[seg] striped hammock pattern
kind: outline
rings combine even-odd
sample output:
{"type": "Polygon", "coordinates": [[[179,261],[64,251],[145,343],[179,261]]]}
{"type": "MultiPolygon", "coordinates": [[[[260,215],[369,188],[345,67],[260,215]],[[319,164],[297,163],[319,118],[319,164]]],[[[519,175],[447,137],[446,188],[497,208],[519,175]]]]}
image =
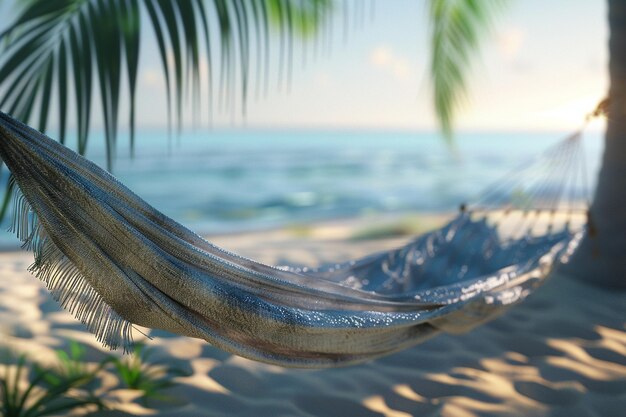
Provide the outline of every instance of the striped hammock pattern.
{"type": "MultiPolygon", "coordinates": [[[[273,267],[247,259],[217,247],[156,210],[99,167],[55,141],[0,112],[0,157],[12,174],[8,184],[14,195],[14,217],[12,229],[35,256],[30,271],[45,283],[54,298],[86,326],[106,347],[131,349],[135,324],[204,340],[221,349],[254,360],[285,366],[308,367],[328,367],[361,362],[402,350],[443,331],[455,332],[470,329],[524,298],[541,284],[555,263],[564,260],[574,250],[583,233],[569,226],[550,228],[539,234],[524,226],[521,233],[502,234],[502,221],[465,209],[445,227],[419,237],[402,248],[342,264],[318,268],[273,267]]],[[[520,220],[534,215],[524,212],[520,220]]],[[[506,217],[502,210],[494,216],[506,217]]]]}

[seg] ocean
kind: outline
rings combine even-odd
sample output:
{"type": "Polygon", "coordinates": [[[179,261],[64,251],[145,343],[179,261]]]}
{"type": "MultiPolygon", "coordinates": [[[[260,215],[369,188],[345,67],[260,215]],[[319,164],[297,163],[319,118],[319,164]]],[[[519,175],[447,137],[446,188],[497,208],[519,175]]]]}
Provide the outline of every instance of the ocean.
{"type": "MultiPolygon", "coordinates": [[[[130,156],[127,138],[122,134],[118,145],[114,173],[124,184],[159,210],[200,234],[228,233],[262,229],[327,220],[381,214],[396,214],[455,210],[462,202],[472,202],[505,175],[563,139],[566,135],[557,133],[459,133],[451,146],[435,133],[368,131],[330,131],[308,130],[285,131],[263,130],[222,130],[187,132],[171,137],[166,132],[143,130],[137,133],[135,158],[130,156]]],[[[588,178],[595,179],[602,146],[601,133],[587,133],[584,141],[588,178]]],[[[87,157],[102,165],[105,160],[102,133],[91,137],[87,157]]],[[[18,247],[15,236],[3,231],[0,235],[0,246],[4,248],[18,247]]],[[[3,230],[9,227],[5,219],[3,230]]]]}

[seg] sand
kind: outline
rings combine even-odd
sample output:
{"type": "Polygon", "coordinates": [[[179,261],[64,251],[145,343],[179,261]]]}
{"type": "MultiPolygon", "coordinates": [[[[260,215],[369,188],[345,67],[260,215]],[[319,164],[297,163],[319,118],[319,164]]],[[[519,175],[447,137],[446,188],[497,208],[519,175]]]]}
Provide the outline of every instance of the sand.
{"type": "MultiPolygon", "coordinates": [[[[535,294],[497,319],[464,335],[442,335],[406,351],[359,366],[328,370],[295,370],[260,364],[219,351],[202,341],[153,331],[147,343],[153,350],[153,360],[183,369],[190,376],[178,377],[175,386],[167,391],[170,400],[143,404],[138,393],[121,387],[113,373],[106,373],[98,389],[113,410],[88,415],[229,416],[455,416],[591,416],[624,417],[626,410],[626,294],[595,288],[556,274],[535,294]]],[[[97,361],[109,353],[67,313],[60,311],[38,280],[25,271],[33,257],[25,252],[0,253],[0,344],[42,362],[53,361],[55,349],[66,348],[71,339],[87,345],[87,360],[97,361]]],[[[331,224],[305,230],[294,229],[214,237],[217,244],[247,256],[269,263],[313,263],[343,260],[400,245],[406,238],[351,241],[354,227],[331,224]]]]}

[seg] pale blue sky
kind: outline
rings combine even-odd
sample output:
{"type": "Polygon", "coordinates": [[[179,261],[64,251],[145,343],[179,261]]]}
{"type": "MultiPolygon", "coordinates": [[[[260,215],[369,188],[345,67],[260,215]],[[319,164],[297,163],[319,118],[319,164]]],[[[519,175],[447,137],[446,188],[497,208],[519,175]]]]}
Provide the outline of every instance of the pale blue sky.
{"type": "MultiPolygon", "coordinates": [[[[419,0],[375,0],[375,13],[371,20],[368,9],[363,24],[349,30],[348,42],[344,41],[342,7],[336,9],[332,38],[322,41],[317,58],[309,58],[303,67],[301,45],[296,43],[293,79],[289,93],[276,87],[276,66],[268,97],[257,101],[252,94],[245,121],[238,112],[215,114],[215,126],[290,128],[405,129],[431,130],[437,127],[432,110],[427,69],[428,51],[426,2],[419,0]]],[[[607,87],[607,45],[606,5],[604,0],[510,0],[509,6],[501,16],[484,45],[482,57],[472,71],[470,100],[457,121],[460,130],[569,130],[578,126],[584,115],[605,94],[607,87]]],[[[138,99],[138,127],[166,127],[165,95],[159,61],[150,35],[142,51],[138,99]]],[[[94,114],[94,126],[99,124],[100,116],[94,114]]],[[[370,0],[351,0],[365,2],[369,8],[370,0]]],[[[201,126],[208,125],[203,116],[201,126]]]]}
{"type": "MultiPolygon", "coordinates": [[[[515,130],[565,130],[577,127],[585,113],[605,94],[607,86],[607,45],[606,6],[604,0],[511,0],[483,47],[482,57],[472,71],[470,100],[458,120],[458,129],[515,130]]],[[[273,87],[267,99],[251,100],[245,124],[251,127],[284,127],[416,129],[433,129],[436,125],[432,110],[427,70],[429,50],[427,34],[428,22],[425,2],[420,0],[375,0],[375,15],[371,20],[368,14],[362,27],[350,30],[348,42],[344,42],[342,8],[336,12],[330,51],[302,66],[300,48],[296,45],[293,84],[288,94],[273,87]]],[[[142,68],[142,88],[145,92],[140,103],[140,119],[144,125],[161,125],[165,119],[164,106],[157,105],[165,99],[158,74],[159,62],[146,51],[146,59],[142,68]]],[[[241,126],[244,121],[239,117],[223,114],[216,117],[217,124],[241,126]]]]}

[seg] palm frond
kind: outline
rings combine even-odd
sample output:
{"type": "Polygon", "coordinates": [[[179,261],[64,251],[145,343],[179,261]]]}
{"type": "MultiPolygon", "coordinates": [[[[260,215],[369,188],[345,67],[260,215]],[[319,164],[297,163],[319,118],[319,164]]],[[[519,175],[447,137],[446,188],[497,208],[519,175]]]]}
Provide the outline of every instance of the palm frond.
{"type": "Polygon", "coordinates": [[[107,151],[107,166],[112,169],[118,133],[120,100],[124,93],[128,98],[131,153],[134,146],[135,116],[135,100],[142,39],[142,25],[147,23],[154,31],[167,90],[169,119],[180,128],[183,117],[183,105],[189,98],[199,103],[201,55],[205,52],[209,66],[207,85],[209,98],[213,96],[214,57],[218,58],[220,73],[219,91],[223,108],[233,111],[236,89],[241,95],[239,100],[243,111],[250,88],[251,56],[256,56],[257,80],[262,79],[260,71],[269,71],[269,67],[260,63],[269,61],[272,26],[282,39],[280,68],[289,71],[294,36],[313,33],[331,6],[331,0],[29,0],[20,3],[20,13],[0,34],[0,109],[31,125],[36,121],[43,132],[50,124],[50,102],[56,95],[58,102],[58,121],[60,142],[65,142],[69,123],[76,122],[79,153],[84,154],[87,148],[94,98],[100,96],[107,151]],[[73,103],[76,115],[71,118],[68,108],[73,103]]]}
{"type": "Polygon", "coordinates": [[[452,132],[455,115],[466,96],[467,87],[466,80],[473,60],[477,54],[483,35],[488,32],[491,26],[492,19],[503,7],[505,0],[430,0],[429,7],[431,26],[431,73],[435,111],[444,135],[449,141],[452,137],[452,132]]]}

